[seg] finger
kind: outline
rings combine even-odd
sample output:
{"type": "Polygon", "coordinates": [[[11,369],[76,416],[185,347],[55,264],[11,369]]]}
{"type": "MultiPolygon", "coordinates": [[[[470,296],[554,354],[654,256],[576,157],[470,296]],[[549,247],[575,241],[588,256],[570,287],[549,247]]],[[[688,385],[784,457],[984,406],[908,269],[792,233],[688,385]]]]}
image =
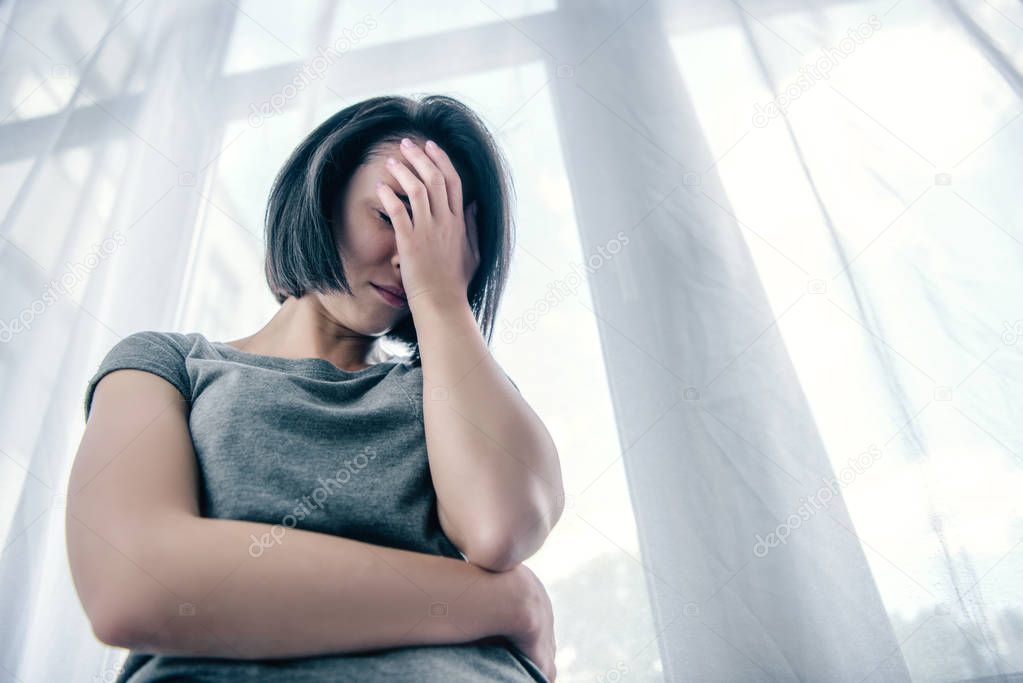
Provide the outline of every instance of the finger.
{"type": "Polygon", "coordinates": [[[385,166],[398,181],[408,198],[412,208],[413,224],[424,224],[431,216],[429,199],[426,187],[407,165],[399,159],[389,156],[385,166]]]}
{"type": "Polygon", "coordinates": [[[435,142],[428,140],[425,147],[427,153],[443,174],[445,178],[449,203],[449,207],[454,215],[462,216],[462,186],[460,177],[446,152],[438,146],[435,142]]]}
{"type": "Polygon", "coordinates": [[[447,207],[449,213],[454,213],[450,206],[447,186],[448,180],[445,174],[424,150],[408,138],[403,138],[400,148],[403,154],[412,164],[421,180],[427,188],[431,210],[435,218],[442,218],[441,208],[447,207]]]}
{"type": "Polygon", "coordinates": [[[405,205],[390,186],[378,180],[376,188],[377,194],[397,233],[398,231],[404,238],[413,228],[412,220],[409,215],[405,205]]]}

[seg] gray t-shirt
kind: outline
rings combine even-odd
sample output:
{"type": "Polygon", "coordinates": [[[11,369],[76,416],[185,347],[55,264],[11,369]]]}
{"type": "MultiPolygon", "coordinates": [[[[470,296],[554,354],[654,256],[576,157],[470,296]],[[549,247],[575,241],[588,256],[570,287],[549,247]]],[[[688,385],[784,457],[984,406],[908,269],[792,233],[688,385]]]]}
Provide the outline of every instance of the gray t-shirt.
{"type": "MultiPolygon", "coordinates": [[[[202,334],[143,331],[129,335],[112,347],[87,385],[84,406],[87,420],[95,386],[106,373],[126,367],[151,372],[173,384],[190,404],[189,425],[201,477],[200,513],[205,517],[235,519],[304,529],[417,552],[466,559],[440,528],[426,450],[422,405],[422,368],[398,357],[351,373],[322,358],[295,359],[251,354],[221,342],[210,342],[202,334]]],[[[357,653],[286,659],[248,660],[171,656],[131,651],[117,682],[135,683],[169,680],[218,681],[253,679],[264,681],[374,681],[379,680],[548,682],[534,664],[511,645],[490,642],[392,648],[357,653]]],[[[276,540],[270,536],[253,540],[249,553],[275,552],[276,540]]]]}

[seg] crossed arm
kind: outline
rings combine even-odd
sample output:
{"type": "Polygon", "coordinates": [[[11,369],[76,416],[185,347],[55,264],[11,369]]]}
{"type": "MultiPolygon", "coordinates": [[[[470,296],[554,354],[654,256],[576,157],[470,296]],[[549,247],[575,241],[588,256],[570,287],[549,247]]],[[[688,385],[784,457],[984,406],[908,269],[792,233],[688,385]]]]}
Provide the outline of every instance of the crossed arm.
{"type": "MultiPolygon", "coordinates": [[[[69,477],[65,537],[74,585],[97,638],[110,645],[163,654],[255,659],[355,652],[404,645],[453,644],[524,633],[535,629],[536,606],[546,600],[519,565],[504,571],[492,571],[480,562],[504,568],[539,539],[535,534],[509,552],[500,551],[512,534],[498,534],[499,543],[485,544],[495,536],[459,534],[464,529],[494,529],[464,524],[466,510],[455,501],[456,521],[452,538],[471,562],[380,546],[300,529],[289,529],[283,543],[254,558],[249,552],[251,538],[271,531],[271,524],[204,518],[198,512],[199,473],[189,432],[187,402],[169,382],[140,370],[118,370],[101,379],[95,391],[90,418],[69,477]]],[[[437,478],[445,485],[453,483],[449,459],[438,458],[437,478]]],[[[487,516],[512,510],[506,497],[487,502],[487,516]]],[[[473,472],[473,486],[494,486],[499,481],[473,472]]],[[[535,511],[536,498],[516,510],[535,511]]]]}

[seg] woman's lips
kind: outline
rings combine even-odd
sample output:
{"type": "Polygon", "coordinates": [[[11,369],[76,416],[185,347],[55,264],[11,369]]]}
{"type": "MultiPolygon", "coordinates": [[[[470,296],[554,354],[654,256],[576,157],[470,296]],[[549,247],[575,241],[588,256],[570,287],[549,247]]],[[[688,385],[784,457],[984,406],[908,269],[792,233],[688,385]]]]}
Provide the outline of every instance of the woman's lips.
{"type": "Polygon", "coordinates": [[[396,308],[404,308],[408,305],[404,298],[399,297],[388,290],[371,283],[374,288],[389,305],[396,308]]]}

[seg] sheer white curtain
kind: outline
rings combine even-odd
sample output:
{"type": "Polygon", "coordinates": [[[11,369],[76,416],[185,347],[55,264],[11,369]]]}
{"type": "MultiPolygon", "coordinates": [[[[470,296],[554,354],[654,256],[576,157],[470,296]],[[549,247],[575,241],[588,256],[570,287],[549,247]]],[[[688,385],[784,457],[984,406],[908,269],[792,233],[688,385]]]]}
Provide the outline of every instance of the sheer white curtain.
{"type": "Polygon", "coordinates": [[[199,191],[221,139],[219,128],[208,104],[209,78],[218,74],[234,8],[218,3],[110,3],[105,6],[18,2],[3,6],[1,93],[4,117],[0,129],[2,233],[0,261],[4,279],[1,378],[6,399],[0,412],[3,492],[0,513],[3,553],[0,559],[0,621],[3,631],[0,664],[3,681],[103,680],[118,653],[103,651],[76,601],[63,547],[66,480],[83,425],[81,387],[110,345],[134,329],[172,326],[201,201],[199,191]]]}
{"type": "MultiPolygon", "coordinates": [[[[673,222],[709,250],[704,261],[727,261],[679,289],[698,292],[698,313],[686,306],[686,331],[702,328],[708,354],[678,373],[704,391],[687,416],[701,424],[685,434],[713,440],[721,453],[713,481],[728,493],[703,494],[684,513],[698,528],[679,543],[723,565],[710,573],[712,588],[729,581],[706,605],[699,622],[681,620],[685,646],[707,625],[748,656],[750,672],[762,669],[776,678],[899,680],[911,680],[1017,679],[1023,667],[1023,525],[1021,517],[1020,349],[1023,242],[1019,211],[1021,113],[1019,66],[1023,55],[1023,8],[1018,2],[815,3],[759,12],[750,3],[729,6],[730,21],[670,33],[673,52],[710,153],[698,173],[711,166],[722,185],[683,186],[664,205],[698,206],[673,222]],[[742,232],[771,307],[766,317],[753,292],[741,285],[745,325],[724,328],[720,313],[736,306],[700,286],[736,269],[736,252],[705,236],[707,223],[685,217],[705,209],[742,232]],[[720,544],[728,531],[788,534],[788,541],[743,561],[720,544]],[[893,646],[870,610],[877,599],[858,570],[863,553],[896,640],[893,646]],[[770,644],[745,639],[750,633],[734,622],[755,619],[770,644]],[[800,386],[785,379],[790,370],[768,350],[783,344],[800,386]],[[823,607],[822,622],[800,616],[815,604],[823,607]],[[815,451],[822,446],[832,467],[818,468],[815,451]],[[756,471],[760,466],[776,471],[766,481],[756,471]],[[823,502],[832,487],[842,498],[823,502]],[[849,621],[845,635],[833,625],[849,621]],[[828,656],[829,642],[842,651],[828,656]]],[[[674,266],[688,275],[701,251],[694,244],[674,266]]],[[[708,448],[696,448],[688,458],[708,458],[708,448]]],[[[634,489],[634,501],[657,500],[634,489]]]]}
{"type": "Polygon", "coordinates": [[[0,382],[8,399],[0,408],[0,681],[112,680],[123,653],[97,643],[73,592],[64,545],[64,489],[81,432],[84,383],[115,340],[137,329],[196,331],[225,340],[255,331],[276,308],[261,278],[261,218],[271,177],[297,140],[333,111],[372,94],[446,92],[476,108],[499,137],[515,174],[518,237],[512,277],[493,344],[495,354],[551,429],[563,458],[569,508],[545,548],[528,562],[549,587],[558,620],[559,680],[784,680],[897,681],[1010,680],[1023,669],[1020,385],[1021,381],[1023,216],[1019,211],[1023,6],[1007,0],[844,0],[447,2],[428,9],[401,1],[284,3],[207,0],[167,3],[128,0],[118,3],[9,2],[0,7],[0,254],[0,382]]]}

